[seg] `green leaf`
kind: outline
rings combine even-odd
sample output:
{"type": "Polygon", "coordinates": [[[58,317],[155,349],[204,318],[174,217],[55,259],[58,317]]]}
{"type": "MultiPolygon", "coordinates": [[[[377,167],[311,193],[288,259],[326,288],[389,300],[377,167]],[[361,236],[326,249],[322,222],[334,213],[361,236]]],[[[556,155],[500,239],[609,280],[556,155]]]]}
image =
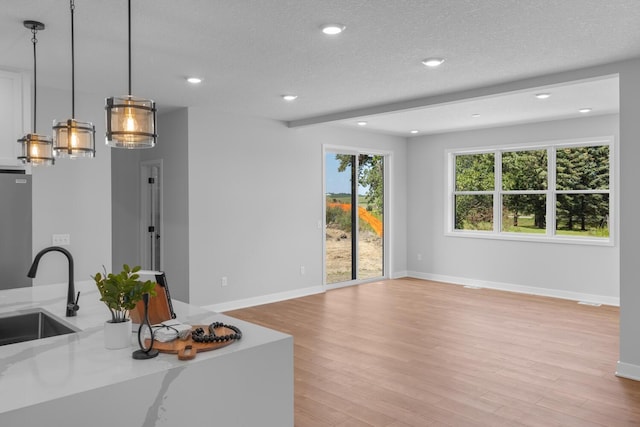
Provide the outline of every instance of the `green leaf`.
{"type": "Polygon", "coordinates": [[[112,319],[117,322],[125,321],[128,317],[129,311],[135,308],[136,304],[142,299],[143,294],[148,293],[155,296],[155,282],[150,281],[142,282],[139,279],[139,275],[134,273],[141,270],[140,266],[136,266],[132,269],[125,263],[121,272],[117,273],[105,273],[104,277],[100,273],[96,273],[93,277],[101,296],[100,300],[104,302],[111,312],[112,319]]]}

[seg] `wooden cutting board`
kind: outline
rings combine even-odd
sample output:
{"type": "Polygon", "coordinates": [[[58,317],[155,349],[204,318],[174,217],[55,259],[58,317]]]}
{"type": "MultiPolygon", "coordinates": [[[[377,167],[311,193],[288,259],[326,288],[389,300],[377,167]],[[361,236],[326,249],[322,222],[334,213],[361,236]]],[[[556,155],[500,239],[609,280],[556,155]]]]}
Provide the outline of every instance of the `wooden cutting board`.
{"type": "MultiPolygon", "coordinates": [[[[158,350],[159,352],[177,354],[179,360],[190,360],[195,358],[197,353],[200,352],[209,351],[224,347],[234,342],[236,340],[232,340],[224,342],[216,342],[206,343],[194,342],[190,336],[188,339],[184,340],[177,339],[169,342],[164,342],[154,341],[154,345],[153,348],[158,350]]],[[[222,336],[236,333],[232,330],[225,327],[219,327],[214,329],[217,336],[222,336]]],[[[200,327],[202,327],[207,334],[209,325],[192,325],[192,331],[200,327]]],[[[150,339],[145,339],[145,346],[149,346],[150,342],[150,339]]]]}

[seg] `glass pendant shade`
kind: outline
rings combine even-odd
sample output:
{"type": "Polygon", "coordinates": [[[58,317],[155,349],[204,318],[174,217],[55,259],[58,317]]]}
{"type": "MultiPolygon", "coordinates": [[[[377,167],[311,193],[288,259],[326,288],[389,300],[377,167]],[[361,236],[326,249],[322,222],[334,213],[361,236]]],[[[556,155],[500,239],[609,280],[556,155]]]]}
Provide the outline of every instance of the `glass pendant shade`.
{"type": "Polygon", "coordinates": [[[154,101],[132,97],[131,34],[131,0],[128,1],[128,95],[121,97],[111,97],[106,99],[106,142],[109,147],[132,149],[142,149],[155,147],[157,141],[156,124],[156,106],[154,101]]]}
{"type": "Polygon", "coordinates": [[[95,157],[95,128],[92,123],[79,121],[72,119],[66,121],[54,122],[53,129],[53,149],[56,157],[77,158],[81,157],[90,158],[95,157]]]}
{"type": "Polygon", "coordinates": [[[45,165],[45,166],[54,165],[55,161],[53,153],[53,144],[50,137],[33,133],[30,133],[19,139],[18,140],[22,147],[21,155],[17,157],[24,164],[29,163],[34,166],[45,165]]]}
{"type": "Polygon", "coordinates": [[[33,123],[32,132],[17,140],[21,147],[21,154],[16,158],[24,164],[28,163],[34,166],[42,165],[47,166],[55,164],[55,159],[53,153],[53,143],[51,137],[43,135],[37,134],[36,128],[37,100],[37,75],[36,58],[37,32],[45,29],[45,25],[40,22],[31,20],[27,20],[23,22],[24,27],[29,29],[32,33],[33,57],[33,123]]]}
{"type": "Polygon", "coordinates": [[[71,100],[71,106],[72,118],[65,121],[53,121],[53,148],[55,157],[78,158],[91,158],[95,157],[95,128],[92,123],[79,121],[75,120],[75,64],[74,31],[74,17],[75,5],[74,0],[70,0],[71,32],[71,89],[72,93],[71,100]]]}
{"type": "Polygon", "coordinates": [[[156,129],[156,110],[155,101],[137,98],[130,96],[120,97],[111,97],[106,100],[106,112],[107,126],[106,141],[107,145],[117,148],[136,149],[151,148],[155,146],[157,138],[156,129]]]}

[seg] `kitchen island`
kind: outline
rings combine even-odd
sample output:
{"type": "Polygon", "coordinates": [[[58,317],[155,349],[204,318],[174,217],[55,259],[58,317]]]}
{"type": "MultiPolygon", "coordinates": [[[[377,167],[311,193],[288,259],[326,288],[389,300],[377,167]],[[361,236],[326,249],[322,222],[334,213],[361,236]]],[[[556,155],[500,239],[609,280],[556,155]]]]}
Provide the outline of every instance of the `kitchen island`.
{"type": "Polygon", "coordinates": [[[154,359],[134,360],[130,355],[137,347],[137,335],[132,333],[131,347],[119,350],[104,349],[103,325],[109,314],[92,281],[76,283],[76,289],[81,292],[77,317],[65,317],[67,285],[50,285],[0,291],[0,314],[26,312],[39,308],[79,331],[71,334],[0,346],[0,427],[45,425],[81,427],[210,425],[230,427],[237,426],[293,426],[293,338],[288,335],[174,300],[174,309],[180,322],[190,324],[208,324],[216,321],[237,326],[243,331],[242,339],[222,348],[197,354],[194,360],[180,361],[175,354],[162,353],[154,359]]]}

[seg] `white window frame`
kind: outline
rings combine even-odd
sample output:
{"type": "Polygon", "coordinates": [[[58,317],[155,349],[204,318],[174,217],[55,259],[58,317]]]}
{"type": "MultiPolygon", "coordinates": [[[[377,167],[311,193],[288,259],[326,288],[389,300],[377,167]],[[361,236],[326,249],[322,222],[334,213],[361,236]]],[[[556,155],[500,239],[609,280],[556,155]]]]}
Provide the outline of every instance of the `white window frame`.
{"type": "Polygon", "coordinates": [[[445,203],[445,236],[456,237],[526,241],[605,246],[613,246],[615,242],[616,200],[615,184],[617,180],[616,170],[614,136],[599,137],[531,143],[457,149],[450,149],[445,151],[446,176],[445,203]],[[556,149],[571,148],[603,145],[609,146],[609,190],[556,190],[556,149]],[[557,194],[609,194],[609,238],[579,237],[556,234],[556,206],[555,202],[557,194]],[[547,190],[516,190],[506,191],[502,189],[502,152],[541,150],[547,149],[547,190]],[[502,197],[506,194],[546,194],[546,230],[544,234],[506,232],[502,230],[502,197]],[[480,154],[493,153],[495,164],[494,173],[495,181],[493,190],[485,191],[455,191],[455,156],[460,155],[480,154]],[[455,196],[465,194],[479,195],[484,194],[493,195],[493,230],[455,230],[455,196]]]}

